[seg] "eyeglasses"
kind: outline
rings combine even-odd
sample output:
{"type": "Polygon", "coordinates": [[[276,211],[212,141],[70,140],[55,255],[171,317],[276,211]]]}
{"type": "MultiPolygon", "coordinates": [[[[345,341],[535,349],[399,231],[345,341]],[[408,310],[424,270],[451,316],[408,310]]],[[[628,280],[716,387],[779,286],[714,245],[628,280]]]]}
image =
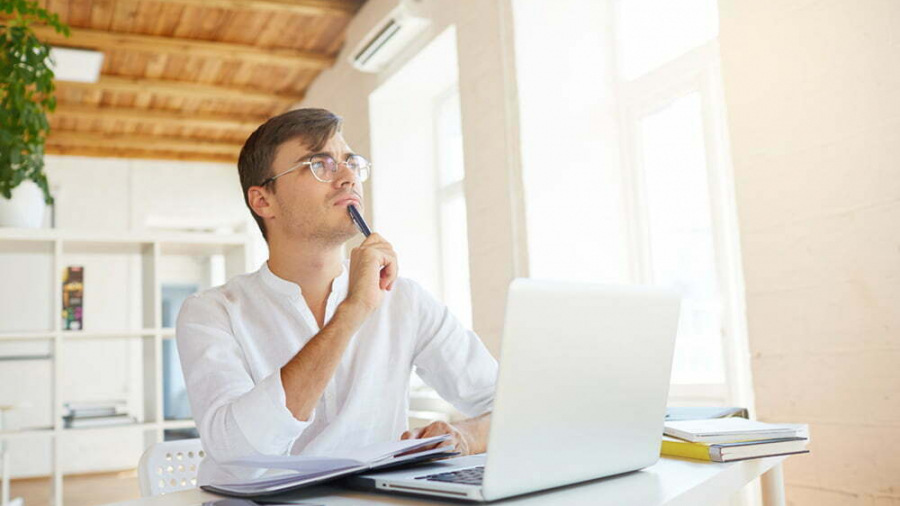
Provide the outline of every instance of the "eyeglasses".
{"type": "Polygon", "coordinates": [[[346,160],[342,162],[337,162],[332,156],[325,154],[314,155],[307,160],[300,163],[282,172],[263,181],[259,186],[264,186],[282,176],[305,166],[309,166],[314,177],[319,181],[325,183],[332,182],[341,165],[347,166],[350,170],[354,172],[360,182],[363,182],[367,180],[371,171],[372,164],[363,156],[354,154],[348,156],[346,160]]]}

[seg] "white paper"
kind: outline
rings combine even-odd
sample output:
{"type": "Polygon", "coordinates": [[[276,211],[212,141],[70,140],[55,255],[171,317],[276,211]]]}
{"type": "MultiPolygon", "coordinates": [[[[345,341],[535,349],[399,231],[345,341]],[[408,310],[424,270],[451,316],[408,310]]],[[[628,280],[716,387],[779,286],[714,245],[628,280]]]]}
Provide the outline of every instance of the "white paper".
{"type": "Polygon", "coordinates": [[[412,451],[442,442],[450,438],[449,434],[441,435],[423,439],[414,439],[384,442],[371,445],[355,450],[351,452],[337,455],[334,457],[354,460],[365,463],[373,463],[404,453],[412,451]]]}
{"type": "MultiPolygon", "coordinates": [[[[340,456],[283,455],[277,456],[263,455],[250,458],[223,462],[224,465],[283,470],[287,472],[235,483],[217,483],[213,486],[242,493],[253,492],[261,493],[293,484],[298,484],[332,474],[355,470],[364,470],[388,459],[392,459],[397,455],[430,446],[448,439],[451,435],[442,435],[429,438],[394,441],[374,444],[340,456]]],[[[448,450],[443,448],[424,453],[435,453],[448,450]]],[[[401,456],[400,460],[412,460],[412,454],[409,459],[401,456]]]]}
{"type": "Polygon", "coordinates": [[[348,452],[329,456],[301,455],[263,455],[225,462],[225,465],[272,469],[286,469],[305,473],[364,464],[369,464],[407,452],[439,443],[451,437],[446,434],[429,438],[393,441],[378,443],[348,452]]]}

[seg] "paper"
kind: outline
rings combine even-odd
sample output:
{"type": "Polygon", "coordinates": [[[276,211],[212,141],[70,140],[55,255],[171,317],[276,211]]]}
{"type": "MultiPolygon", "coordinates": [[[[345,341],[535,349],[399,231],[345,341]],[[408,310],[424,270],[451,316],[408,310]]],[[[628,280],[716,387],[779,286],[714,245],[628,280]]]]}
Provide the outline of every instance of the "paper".
{"type": "Polygon", "coordinates": [[[437,448],[399,457],[398,455],[428,447],[449,439],[451,435],[442,435],[429,438],[394,441],[378,443],[337,456],[318,456],[304,455],[270,456],[265,455],[225,462],[222,464],[227,465],[279,470],[276,474],[269,474],[250,480],[234,483],[216,483],[203,489],[240,497],[245,497],[269,493],[285,489],[293,489],[303,485],[324,481],[329,479],[383,466],[390,465],[447,452],[451,448],[437,448]]]}
{"type": "Polygon", "coordinates": [[[451,436],[447,434],[423,439],[415,439],[395,441],[373,444],[346,454],[339,454],[335,457],[350,459],[362,462],[372,463],[404,453],[413,451],[448,440],[451,436]]]}

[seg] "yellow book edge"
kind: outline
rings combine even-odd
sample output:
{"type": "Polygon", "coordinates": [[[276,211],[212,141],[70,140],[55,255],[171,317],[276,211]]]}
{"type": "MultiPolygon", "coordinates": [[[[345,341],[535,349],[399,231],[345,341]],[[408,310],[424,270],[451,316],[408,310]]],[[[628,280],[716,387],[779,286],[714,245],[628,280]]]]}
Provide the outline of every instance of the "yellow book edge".
{"type": "Polygon", "coordinates": [[[662,440],[661,455],[666,456],[683,457],[697,460],[712,461],[709,445],[702,443],[695,443],[677,440],[664,436],[662,440]]]}

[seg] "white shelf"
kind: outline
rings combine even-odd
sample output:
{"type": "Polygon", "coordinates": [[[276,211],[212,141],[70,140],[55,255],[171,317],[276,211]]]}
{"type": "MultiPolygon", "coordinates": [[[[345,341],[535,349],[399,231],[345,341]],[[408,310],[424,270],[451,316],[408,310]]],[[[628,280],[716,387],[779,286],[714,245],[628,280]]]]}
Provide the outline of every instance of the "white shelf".
{"type": "Polygon", "coordinates": [[[71,434],[102,431],[150,430],[161,430],[194,428],[195,424],[193,420],[167,420],[162,422],[141,422],[113,425],[93,427],[63,428],[33,428],[17,430],[0,431],[0,440],[5,440],[35,437],[43,437],[52,436],[60,434],[71,434]]]}
{"type": "Polygon", "coordinates": [[[53,269],[48,287],[51,291],[49,312],[53,329],[0,332],[0,343],[45,341],[51,343],[48,358],[52,362],[50,395],[45,402],[50,403],[53,427],[0,431],[0,440],[49,437],[52,442],[52,459],[53,505],[62,506],[63,471],[61,462],[64,438],[87,433],[117,433],[125,431],[142,431],[145,447],[161,441],[166,429],[184,429],[195,427],[193,420],[163,420],[163,340],[174,338],[176,330],[162,327],[161,272],[165,272],[166,266],[182,262],[177,256],[208,257],[211,265],[215,255],[224,257],[214,260],[218,266],[224,263],[225,279],[249,271],[250,236],[244,233],[232,234],[163,232],[139,233],[100,233],[88,230],[54,229],[22,229],[0,228],[0,253],[26,254],[37,253],[47,255],[49,268],[53,269]],[[73,349],[64,344],[86,340],[123,339],[140,339],[142,384],[141,401],[143,408],[134,412],[144,421],[128,424],[67,429],[63,427],[63,400],[61,393],[67,381],[61,364],[66,352],[73,349]],[[107,255],[127,255],[136,258],[127,271],[140,288],[136,328],[104,330],[63,330],[61,321],[62,305],[61,288],[63,271],[69,260],[68,255],[98,255],[96,262],[104,262],[107,255]]]}
{"type": "Polygon", "coordinates": [[[57,333],[53,331],[23,331],[21,332],[0,332],[0,341],[5,341],[9,340],[14,341],[43,340],[50,340],[54,339],[57,333]]]}
{"type": "Polygon", "coordinates": [[[3,227],[0,231],[0,241],[51,242],[59,240],[75,244],[92,244],[105,245],[165,243],[176,250],[185,245],[205,245],[244,246],[247,241],[247,235],[243,234],[186,233],[172,232],[126,233],[119,234],[99,233],[69,229],[22,229],[3,227]]]}
{"type": "Polygon", "coordinates": [[[61,337],[66,340],[93,339],[106,339],[125,338],[148,337],[153,337],[161,332],[157,329],[138,329],[140,330],[116,331],[97,331],[75,330],[66,330],[60,331],[61,337]]]}
{"type": "Polygon", "coordinates": [[[177,429],[194,428],[195,424],[193,420],[165,420],[161,425],[163,429],[177,429]]]}
{"type": "Polygon", "coordinates": [[[157,329],[149,328],[144,329],[96,331],[76,330],[44,331],[36,331],[4,332],[0,333],[0,341],[53,340],[58,336],[65,340],[96,339],[133,338],[144,337],[153,337],[157,335],[164,339],[175,338],[175,329],[171,328],[161,328],[157,329]]]}

